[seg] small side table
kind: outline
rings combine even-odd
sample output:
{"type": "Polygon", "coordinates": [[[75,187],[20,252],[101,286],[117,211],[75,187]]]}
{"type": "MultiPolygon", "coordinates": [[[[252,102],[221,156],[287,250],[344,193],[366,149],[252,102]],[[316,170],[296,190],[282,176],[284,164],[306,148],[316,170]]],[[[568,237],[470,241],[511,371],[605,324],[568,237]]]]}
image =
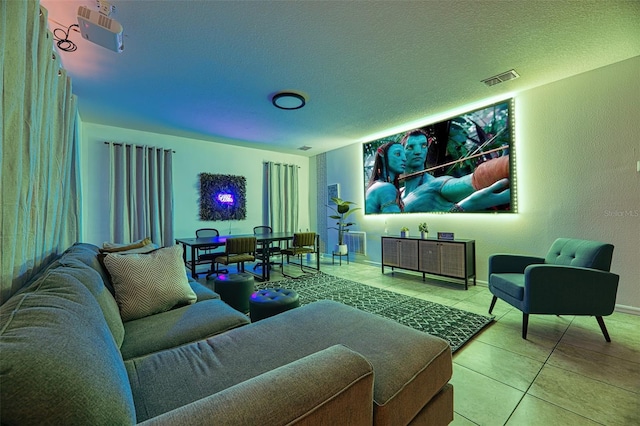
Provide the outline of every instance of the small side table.
{"type": "Polygon", "coordinates": [[[341,254],[338,252],[332,252],[332,264],[335,264],[335,258],[336,256],[339,257],[339,264],[341,267],[342,257],[346,257],[347,261],[347,264],[349,264],[349,255],[348,251],[346,254],[341,254]]]}

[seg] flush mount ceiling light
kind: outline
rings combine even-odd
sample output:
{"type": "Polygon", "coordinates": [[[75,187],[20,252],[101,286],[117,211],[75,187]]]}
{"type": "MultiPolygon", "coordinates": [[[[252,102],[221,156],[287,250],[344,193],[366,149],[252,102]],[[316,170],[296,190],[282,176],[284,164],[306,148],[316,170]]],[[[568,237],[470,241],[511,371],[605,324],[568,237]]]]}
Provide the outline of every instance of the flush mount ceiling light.
{"type": "Polygon", "coordinates": [[[301,95],[297,93],[291,92],[279,92],[272,97],[272,101],[273,105],[280,109],[289,110],[293,110],[302,108],[306,102],[305,98],[301,95]]]}

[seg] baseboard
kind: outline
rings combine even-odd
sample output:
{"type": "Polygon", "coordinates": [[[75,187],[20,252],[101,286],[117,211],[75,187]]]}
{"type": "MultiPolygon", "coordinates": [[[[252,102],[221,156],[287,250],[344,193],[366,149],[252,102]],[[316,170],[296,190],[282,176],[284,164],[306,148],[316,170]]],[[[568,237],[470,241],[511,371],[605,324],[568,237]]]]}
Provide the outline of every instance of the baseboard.
{"type": "Polygon", "coordinates": [[[478,285],[482,285],[480,286],[488,287],[488,281],[476,279],[477,286],[478,285]]]}
{"type": "Polygon", "coordinates": [[[640,316],[640,308],[631,306],[623,305],[616,304],[614,310],[617,312],[626,313],[640,316]]]}

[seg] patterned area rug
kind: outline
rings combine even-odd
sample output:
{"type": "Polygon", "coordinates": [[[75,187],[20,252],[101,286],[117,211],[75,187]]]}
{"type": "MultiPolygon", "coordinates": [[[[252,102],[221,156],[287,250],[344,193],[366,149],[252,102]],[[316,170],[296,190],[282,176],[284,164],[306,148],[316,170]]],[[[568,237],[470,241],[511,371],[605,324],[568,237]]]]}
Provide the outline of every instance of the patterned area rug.
{"type": "Polygon", "coordinates": [[[372,313],[391,319],[410,327],[448,340],[454,353],[477,333],[492,322],[494,317],[485,316],[400,294],[386,290],[376,288],[320,272],[311,276],[264,283],[256,283],[256,289],[273,288],[286,288],[296,291],[300,298],[301,306],[318,300],[333,300],[372,313]]]}

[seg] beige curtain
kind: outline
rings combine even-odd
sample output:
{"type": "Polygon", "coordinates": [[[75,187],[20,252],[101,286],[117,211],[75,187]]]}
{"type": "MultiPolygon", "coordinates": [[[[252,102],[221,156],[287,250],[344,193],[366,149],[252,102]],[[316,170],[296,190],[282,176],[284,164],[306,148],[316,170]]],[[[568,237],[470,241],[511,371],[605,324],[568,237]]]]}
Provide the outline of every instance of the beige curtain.
{"type": "Polygon", "coordinates": [[[110,174],[110,228],[112,242],[126,243],[149,237],[156,245],[165,246],[174,244],[173,217],[172,151],[159,148],[109,142],[110,174]]]}
{"type": "Polygon", "coordinates": [[[294,232],[298,231],[299,204],[298,166],[269,162],[265,162],[265,179],[268,190],[266,194],[269,216],[269,223],[274,232],[294,232]]]}
{"type": "Polygon", "coordinates": [[[77,120],[76,98],[72,96],[71,82],[53,50],[53,38],[47,27],[47,13],[36,0],[22,1],[1,1],[0,7],[0,84],[2,95],[0,102],[0,132],[2,139],[0,151],[0,203],[2,211],[0,231],[0,270],[1,274],[0,303],[5,300],[41,269],[48,260],[64,250],[80,238],[78,139],[76,126],[77,120]]]}

